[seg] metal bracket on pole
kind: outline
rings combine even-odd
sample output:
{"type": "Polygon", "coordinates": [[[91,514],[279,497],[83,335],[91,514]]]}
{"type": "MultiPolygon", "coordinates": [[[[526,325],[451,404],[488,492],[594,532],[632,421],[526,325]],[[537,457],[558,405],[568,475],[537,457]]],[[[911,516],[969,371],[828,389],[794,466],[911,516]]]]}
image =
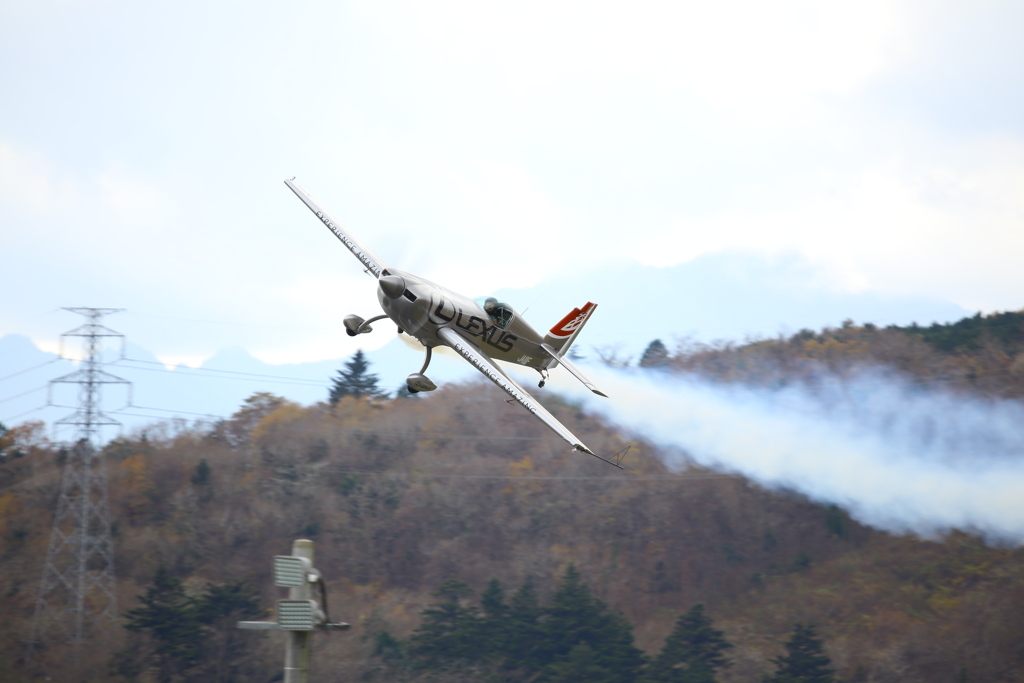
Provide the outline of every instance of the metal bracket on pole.
{"type": "Polygon", "coordinates": [[[348,630],[351,624],[341,622],[329,622],[326,612],[326,589],[321,574],[313,565],[313,541],[301,539],[294,541],[291,555],[273,557],[273,570],[275,585],[289,588],[288,599],[277,601],[277,621],[236,621],[236,628],[254,630],[282,630],[287,632],[284,672],[284,683],[308,683],[308,675],[310,655],[310,632],[317,630],[325,631],[348,630]],[[319,591],[323,604],[313,597],[312,583],[319,584],[319,591]]]}

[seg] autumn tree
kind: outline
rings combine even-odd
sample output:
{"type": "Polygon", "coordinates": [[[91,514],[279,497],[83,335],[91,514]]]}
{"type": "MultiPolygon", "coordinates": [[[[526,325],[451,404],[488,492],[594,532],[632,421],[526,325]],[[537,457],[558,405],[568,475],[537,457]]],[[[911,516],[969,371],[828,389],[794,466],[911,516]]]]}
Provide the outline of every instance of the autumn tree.
{"type": "Polygon", "coordinates": [[[361,349],[344,363],[344,368],[338,371],[337,375],[333,378],[329,394],[329,403],[334,406],[342,398],[346,396],[374,398],[381,398],[386,395],[378,387],[378,376],[369,372],[369,363],[361,349]]]}
{"type": "Polygon", "coordinates": [[[269,392],[257,392],[244,400],[242,405],[229,419],[217,425],[211,436],[222,439],[233,447],[238,447],[248,442],[254,430],[263,419],[282,406],[290,403],[287,399],[269,392]]]}
{"type": "Polygon", "coordinates": [[[0,423],[0,460],[5,460],[13,458],[18,458],[38,452],[49,445],[46,435],[46,427],[43,421],[27,421],[10,428],[0,423]]]}
{"type": "Polygon", "coordinates": [[[824,653],[822,640],[816,636],[813,625],[796,624],[789,641],[785,644],[786,654],[771,660],[776,666],[776,671],[773,676],[763,678],[764,683],[835,683],[834,669],[829,667],[830,660],[824,653]]]}
{"type": "Polygon", "coordinates": [[[643,683],[715,683],[715,669],[730,666],[725,658],[724,651],[734,646],[725,640],[723,632],[712,627],[712,620],[704,613],[702,604],[696,604],[687,612],[680,616],[673,631],[667,638],[660,653],[651,664],[642,679],[643,683]]]}

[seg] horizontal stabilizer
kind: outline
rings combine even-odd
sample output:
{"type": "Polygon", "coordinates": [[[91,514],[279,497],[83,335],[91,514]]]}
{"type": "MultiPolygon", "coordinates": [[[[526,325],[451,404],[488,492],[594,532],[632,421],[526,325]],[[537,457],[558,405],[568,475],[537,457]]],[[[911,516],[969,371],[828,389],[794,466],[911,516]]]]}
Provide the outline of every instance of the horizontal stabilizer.
{"type": "Polygon", "coordinates": [[[588,378],[584,374],[578,367],[567,358],[558,354],[549,344],[540,344],[541,348],[549,357],[555,361],[552,365],[559,364],[566,368],[567,371],[594,393],[603,397],[608,396],[602,391],[588,378]]]}

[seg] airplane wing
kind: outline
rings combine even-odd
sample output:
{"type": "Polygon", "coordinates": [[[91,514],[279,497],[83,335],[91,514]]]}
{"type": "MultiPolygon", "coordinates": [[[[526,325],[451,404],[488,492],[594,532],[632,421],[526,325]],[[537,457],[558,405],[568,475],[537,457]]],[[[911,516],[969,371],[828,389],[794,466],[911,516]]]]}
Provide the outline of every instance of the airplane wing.
{"type": "Polygon", "coordinates": [[[437,330],[437,335],[450,347],[509,395],[513,399],[542,421],[553,431],[569,443],[573,448],[587,453],[621,469],[618,464],[596,454],[586,446],[539,403],[498,367],[492,359],[471,342],[451,328],[443,328],[437,330]]]}
{"type": "Polygon", "coordinates": [[[368,249],[310,195],[305,190],[295,183],[294,178],[283,181],[330,230],[360,261],[366,270],[378,278],[386,268],[386,264],[368,249]]]}

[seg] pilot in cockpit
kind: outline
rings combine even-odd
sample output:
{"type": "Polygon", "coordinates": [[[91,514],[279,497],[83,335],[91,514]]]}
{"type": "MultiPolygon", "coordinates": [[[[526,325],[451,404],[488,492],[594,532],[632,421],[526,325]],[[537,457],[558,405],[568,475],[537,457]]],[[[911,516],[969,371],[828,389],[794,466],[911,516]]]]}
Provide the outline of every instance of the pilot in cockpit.
{"type": "Polygon", "coordinates": [[[494,324],[503,329],[509,324],[513,315],[512,310],[505,304],[494,297],[487,297],[483,306],[484,310],[491,319],[494,324]]]}

